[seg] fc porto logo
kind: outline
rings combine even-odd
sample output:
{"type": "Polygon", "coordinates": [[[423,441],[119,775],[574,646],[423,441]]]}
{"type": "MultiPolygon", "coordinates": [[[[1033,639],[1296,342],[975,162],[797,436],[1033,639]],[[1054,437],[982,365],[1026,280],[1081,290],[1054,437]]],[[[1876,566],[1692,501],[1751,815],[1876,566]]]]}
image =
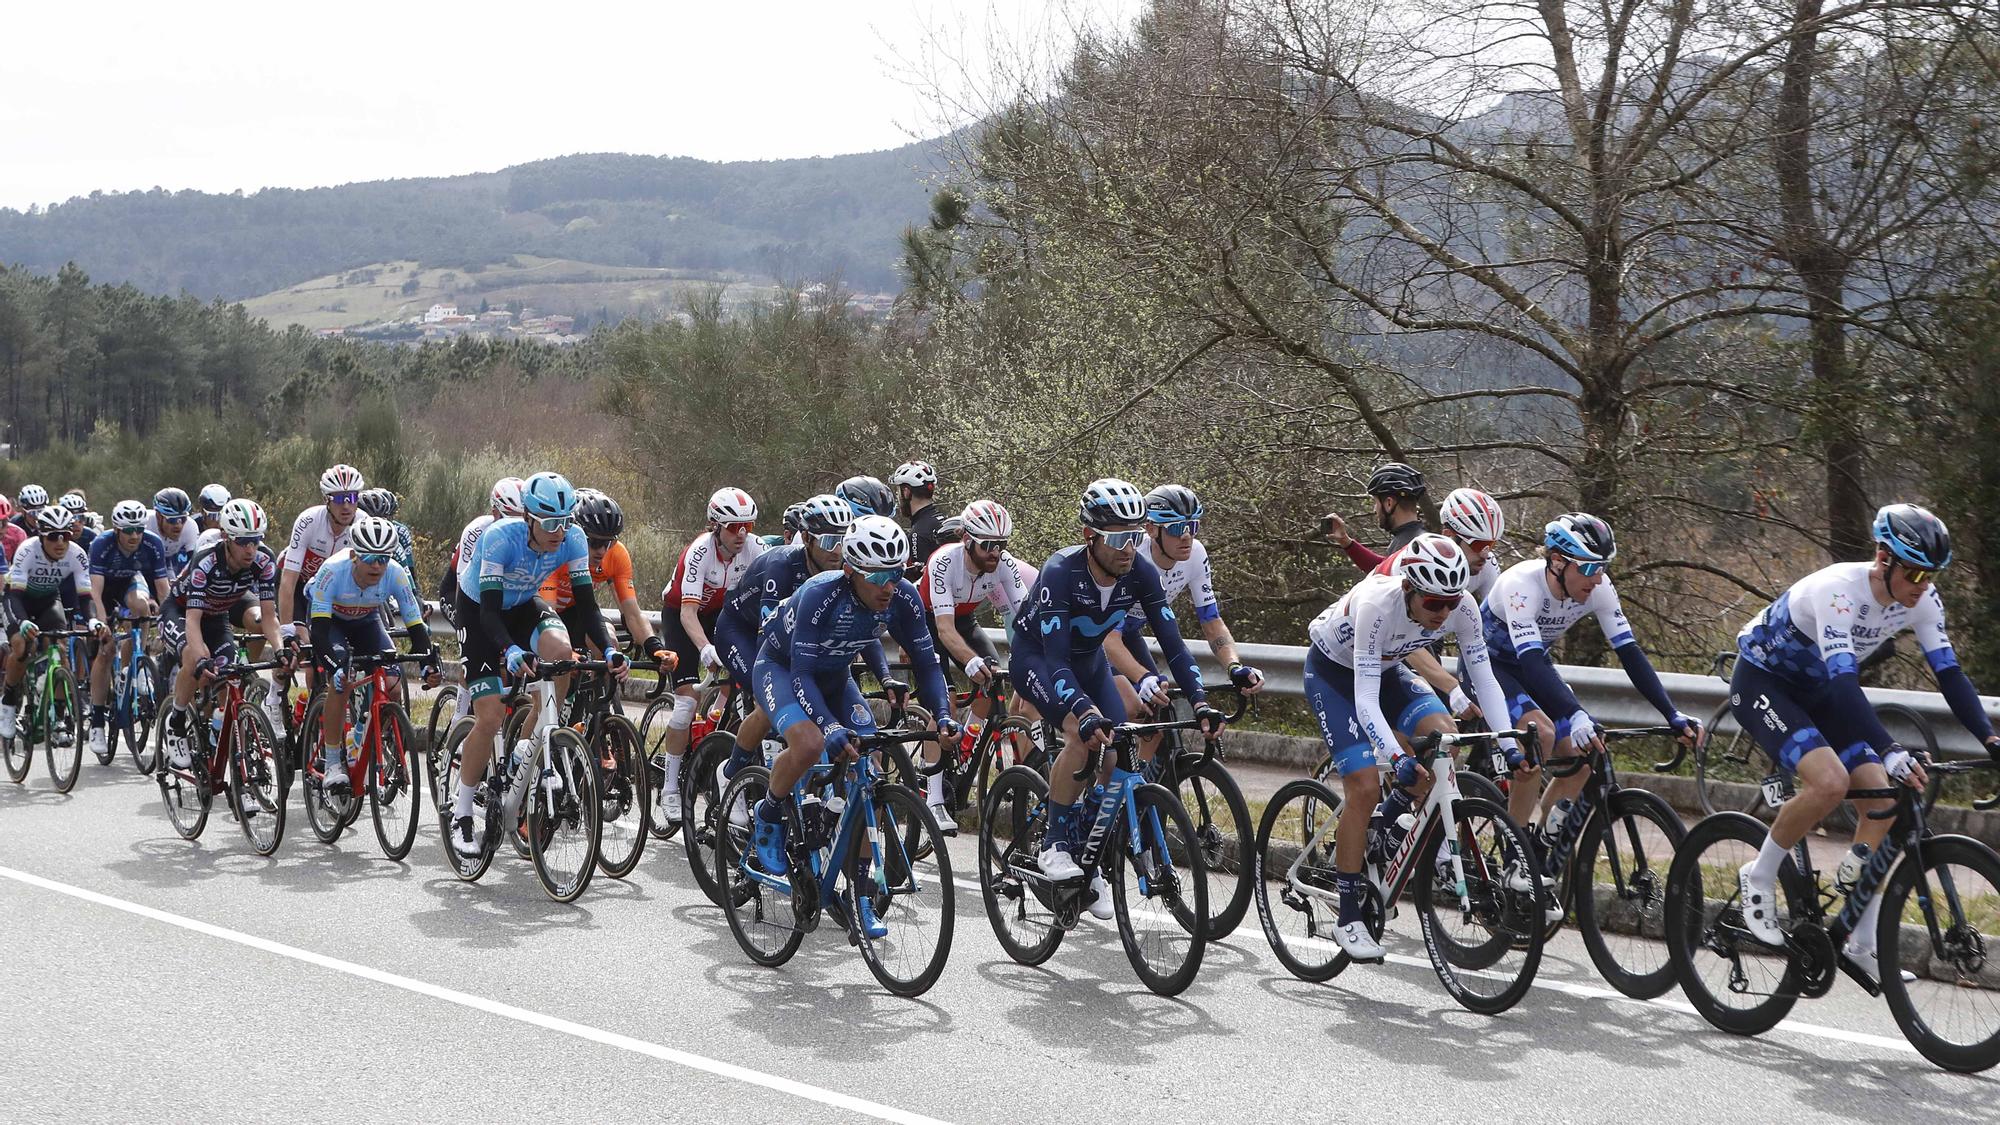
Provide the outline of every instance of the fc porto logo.
{"type": "Polygon", "coordinates": [[[851,710],[850,721],[852,726],[859,728],[865,728],[872,724],[872,715],[865,703],[855,703],[851,710]]]}

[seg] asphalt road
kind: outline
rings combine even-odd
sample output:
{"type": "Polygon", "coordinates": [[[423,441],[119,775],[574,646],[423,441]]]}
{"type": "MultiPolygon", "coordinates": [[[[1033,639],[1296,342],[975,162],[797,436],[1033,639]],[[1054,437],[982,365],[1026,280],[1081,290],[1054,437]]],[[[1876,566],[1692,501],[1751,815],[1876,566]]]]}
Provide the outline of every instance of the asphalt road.
{"type": "Polygon", "coordinates": [[[0,1121],[412,1121],[566,1119],[574,1121],[876,1119],[1020,1122],[1057,1114],[1109,1121],[1229,1120],[1850,1121],[1993,1121],[2000,1116],[2000,1078],[1945,1075],[1909,1050],[1883,1007],[1844,980],[1774,1033],[1749,1041],[1712,1031],[1671,995],[1658,1003],[1632,1003],[1604,989],[1572,935],[1559,938],[1526,1000],[1497,1019],[1463,1012],[1440,991],[1405,911],[1386,966],[1353,968],[1326,986],[1293,981],[1271,957],[1253,912],[1242,931],[1211,948],[1199,981],[1179,999],[1160,999],[1137,985],[1112,927],[1086,921],[1045,967],[1019,967],[1001,953],[981,910],[971,849],[960,841],[956,941],[942,982],[917,1002],[886,995],[845,942],[822,931],[781,971],[751,966],[689,876],[681,848],[654,844],[629,882],[598,880],[576,906],[549,903],[526,864],[504,853],[482,884],[464,885],[444,870],[436,827],[427,823],[407,865],[382,860],[366,819],[332,848],[315,843],[298,811],[276,858],[256,858],[224,811],[192,845],[172,834],[151,780],[90,761],[74,794],[54,794],[39,766],[25,787],[0,784],[0,1121]]]}

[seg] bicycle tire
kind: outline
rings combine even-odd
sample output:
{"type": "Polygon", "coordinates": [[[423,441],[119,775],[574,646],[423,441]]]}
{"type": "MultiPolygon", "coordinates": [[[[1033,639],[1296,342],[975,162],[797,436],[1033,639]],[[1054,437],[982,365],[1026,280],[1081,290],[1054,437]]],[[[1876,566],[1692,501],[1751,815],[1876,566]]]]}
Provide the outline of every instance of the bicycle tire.
{"type": "MultiPolygon", "coordinates": [[[[715,847],[716,881],[723,893],[725,916],[737,944],[754,963],[773,968],[791,960],[804,940],[804,932],[797,926],[792,907],[792,896],[750,878],[741,866],[751,847],[751,829],[730,827],[725,819],[715,847]]],[[[768,792],[769,771],[761,766],[749,766],[737,773],[724,793],[723,801],[742,799],[754,810],[755,802],[768,792]]]]}
{"type": "MultiPolygon", "coordinates": [[[[1460,797],[1454,809],[1469,897],[1475,907],[1485,906],[1479,922],[1490,938],[1480,946],[1470,946],[1443,932],[1447,919],[1438,913],[1437,884],[1432,874],[1444,841],[1441,822],[1432,826],[1416,854],[1414,903],[1425,946],[1435,972],[1448,994],[1469,1011],[1494,1016],[1514,1006],[1529,991],[1542,958],[1545,940],[1542,916],[1544,886],[1530,840],[1501,806],[1482,798],[1460,797]],[[1495,965],[1511,951],[1523,954],[1512,981],[1492,996],[1472,989],[1470,981],[1496,977],[1495,965]],[[1507,886],[1507,873],[1517,862],[1532,884],[1527,891],[1514,891],[1507,886]],[[1483,847],[1478,825],[1483,820],[1493,837],[1492,848],[1483,847]]],[[[1448,914],[1464,914],[1456,897],[1443,903],[1448,914]]]]}
{"type": "Polygon", "coordinates": [[[413,847],[424,805],[424,765],[418,761],[413,724],[402,705],[390,705],[381,710],[389,722],[375,732],[376,743],[366,780],[371,817],[379,844],[388,860],[404,861],[413,847]]]}
{"type": "Polygon", "coordinates": [[[347,826],[347,805],[356,801],[353,791],[357,782],[350,772],[350,796],[343,798],[328,794],[323,785],[323,716],[325,697],[322,693],[309,701],[297,739],[302,748],[299,757],[299,775],[303,782],[301,794],[310,831],[319,843],[329,845],[335,844],[347,826]]]}
{"type": "Polygon", "coordinates": [[[1048,882],[1011,873],[1015,865],[1034,866],[1046,826],[1047,782],[1038,772],[1024,764],[1000,772],[982,809],[978,843],[982,899],[988,919],[1003,950],[1017,963],[1032,966],[1046,962],[1061,944],[1067,929],[1055,911],[1054,890],[1048,882]]]}
{"type": "Polygon", "coordinates": [[[85,733],[76,695],[75,682],[67,667],[59,665],[50,669],[46,684],[46,707],[40,726],[49,775],[57,792],[66,794],[73,789],[80,774],[85,733]]]}
{"type": "Polygon", "coordinates": [[[1760,790],[1747,797],[1720,787],[1729,784],[1742,784],[1745,779],[1729,780],[1723,774],[1753,770],[1752,762],[1764,760],[1761,750],[1747,733],[1736,725],[1730,705],[1725,701],[1712,714],[1693,751],[1695,785],[1698,803],[1705,817],[1724,812],[1742,813],[1767,822],[1775,815],[1767,807],[1760,790]],[[1715,745],[1726,723],[1732,733],[1720,749],[1715,745]]]}
{"type": "MultiPolygon", "coordinates": [[[[660,813],[663,808],[664,766],[666,755],[664,744],[667,732],[666,720],[673,708],[675,696],[671,691],[648,705],[639,724],[639,736],[644,755],[649,790],[647,831],[657,840],[669,840],[679,829],[679,822],[668,824],[661,819],[660,813]]],[[[683,804],[684,820],[686,811],[684,797],[683,804]]]]}
{"type": "Polygon", "coordinates": [[[1483,799],[1504,808],[1508,807],[1508,794],[1492,778],[1471,768],[1461,767],[1456,771],[1455,775],[1461,796],[1483,799]]]}
{"type": "Polygon", "coordinates": [[[231,798],[243,833],[258,855],[273,855],[282,841],[286,823],[286,805],[280,767],[282,751],[279,740],[266,715],[255,707],[246,706],[238,710],[230,772],[231,798]]]}
{"type": "Polygon", "coordinates": [[[1675,983],[1673,964],[1659,944],[1665,928],[1665,883],[1674,855],[1687,830],[1670,805],[1649,790],[1621,789],[1614,796],[1609,814],[1599,805],[1579,836],[1571,862],[1573,906],[1578,931],[1597,970],[1620,993],[1636,999],[1652,999],[1669,991],[1675,983]],[[1595,875],[1599,851],[1609,839],[1617,856],[1605,903],[1612,917],[1600,915],[1595,875]],[[1617,933],[1636,932],[1637,941],[1606,937],[1606,922],[1617,924],[1617,933]],[[1664,839],[1664,853],[1651,837],[1655,834],[1664,839]],[[1641,832],[1641,821],[1654,827],[1654,833],[1641,832]],[[1592,872],[1590,879],[1574,878],[1579,872],[1592,872]]]}
{"type": "Polygon", "coordinates": [[[425,770],[431,781],[431,796],[434,813],[441,813],[447,796],[439,782],[441,770],[437,760],[443,740],[448,734],[451,726],[456,722],[456,704],[462,689],[456,684],[445,684],[434,697],[431,710],[426,719],[426,736],[424,744],[425,770]]]}
{"type": "Polygon", "coordinates": [[[609,878],[623,879],[635,869],[642,858],[648,834],[647,783],[637,730],[622,714],[604,715],[593,731],[592,761],[600,764],[608,758],[614,765],[609,771],[599,768],[600,810],[616,809],[617,815],[607,822],[600,816],[600,839],[598,861],[601,872],[609,878]]]}
{"type": "Polygon", "coordinates": [[[686,755],[683,771],[683,828],[684,854],[698,884],[711,903],[722,906],[721,885],[716,878],[715,851],[723,814],[715,779],[716,770],[734,751],[734,734],[714,730],[686,755]]]}
{"type": "MultiPolygon", "coordinates": [[[[166,660],[162,657],[142,657],[137,666],[144,671],[145,682],[144,711],[139,711],[141,698],[134,688],[132,720],[122,731],[135,766],[142,775],[151,776],[159,766],[161,758],[161,729],[164,725],[164,715],[160,708],[160,699],[171,699],[171,668],[168,675],[162,675],[159,670],[166,660]]],[[[137,680],[139,673],[135,672],[133,679],[137,680]]]]}
{"type": "Polygon", "coordinates": [[[194,763],[189,771],[176,771],[168,761],[164,748],[164,721],[162,725],[160,767],[155,775],[170,822],[181,837],[191,841],[200,837],[208,820],[214,795],[209,779],[209,757],[213,750],[208,744],[209,729],[201,714],[202,701],[198,698],[187,714],[188,736],[194,743],[194,763]]]}
{"type": "Polygon", "coordinates": [[[2000,888],[2000,854],[1968,836],[1944,835],[1924,840],[1922,867],[1907,852],[1883,885],[1876,944],[1882,971],[1881,989],[1896,1023],[1919,1053],[1940,1068],[1957,1073],[1979,1073],[2000,1064],[2000,1008],[1970,1041],[1948,1039],[1939,1029],[1940,1019],[1917,1010],[1917,993],[1954,999],[1983,992],[1990,1006],[2000,982],[1990,958],[1998,942],[1993,934],[1984,934],[1966,917],[1962,905],[1968,873],[1979,879],[1978,897],[1988,897],[2000,888]],[[1914,963],[1926,951],[1926,970],[1935,975],[1941,962],[1951,968],[1950,978],[1904,982],[1899,970],[1906,961],[1914,963]],[[1926,888],[1919,898],[1919,917],[1924,924],[1903,925],[1905,906],[1921,876],[1926,888]],[[1931,873],[1948,864],[1964,870],[1951,879],[1932,879],[1931,873]],[[1906,940],[1924,940],[1927,950],[1905,950],[1906,940]],[[1942,942],[1931,939],[1928,924],[1934,919],[1942,942]],[[1949,884],[1953,888],[1950,894],[1933,893],[1949,884]]]}
{"type": "MultiPolygon", "coordinates": [[[[1341,973],[1352,961],[1336,944],[1332,936],[1338,913],[1335,902],[1299,891],[1291,882],[1291,871],[1322,823],[1338,820],[1343,798],[1322,782],[1307,778],[1290,781],[1272,797],[1259,824],[1253,860],[1253,895],[1261,926],[1276,958],[1296,979],[1320,984],[1341,973]],[[1303,924],[1302,932],[1286,934],[1286,923],[1303,924]],[[1285,811],[1296,803],[1296,813],[1285,811]]],[[[1332,835],[1299,866],[1317,889],[1332,893],[1335,868],[1332,835]]],[[[1369,920],[1371,932],[1379,940],[1383,923],[1379,909],[1369,920]]]]}
{"type": "Polygon", "coordinates": [[[1017,765],[1027,766],[1039,773],[1045,773],[1040,760],[1042,752],[1035,740],[1033,724],[1017,716],[1009,716],[988,724],[990,733],[981,734],[984,744],[976,749],[979,756],[976,784],[976,810],[983,810],[986,806],[991,781],[1007,769],[1017,765]]]}
{"type": "MultiPolygon", "coordinates": [[[[1745,1036],[1760,1034],[1779,1024],[1799,998],[1799,971],[1790,954],[1767,947],[1741,932],[1740,922],[1730,922],[1737,894],[1733,880],[1741,856],[1754,856],[1767,835],[1766,827],[1746,813],[1725,812],[1706,817],[1691,828],[1678,849],[1668,877],[1665,930],[1673,972],[1687,1000],[1706,1021],[1722,1031],[1745,1036]],[[1784,968],[1768,991],[1755,993],[1763,1002],[1743,1008],[1724,1006],[1706,982],[1706,974],[1695,956],[1698,950],[1726,957],[1740,973],[1740,961],[1730,955],[1739,948],[1769,958],[1783,957],[1784,968]],[[1730,884],[1724,898],[1709,900],[1704,883],[1704,856],[1713,851],[1725,853],[1716,873],[1730,884]],[[1733,855],[1723,846],[1737,844],[1733,855]]],[[[1799,917],[1798,905],[1815,899],[1788,857],[1782,865],[1777,891],[1788,901],[1779,904],[1789,918],[1799,917]]],[[[1774,965],[1762,964],[1766,978],[1774,965]]]]}
{"type": "Polygon", "coordinates": [[[908,998],[922,995],[936,984],[948,960],[954,931],[955,907],[950,855],[936,821],[916,793],[898,785],[877,784],[873,796],[881,850],[880,863],[872,856],[870,835],[857,834],[850,848],[846,884],[849,914],[865,962],[879,983],[892,994],[908,998]],[[871,938],[859,931],[857,900],[873,884],[871,899],[874,914],[890,931],[884,938],[871,938]],[[914,822],[930,838],[931,846],[920,859],[902,846],[904,821],[914,822]],[[906,946],[917,954],[913,962],[898,958],[906,946]],[[936,903],[935,911],[922,908],[926,903],[936,903]],[[929,934],[928,946],[920,939],[929,934]]]}
{"type": "MultiPolygon", "coordinates": [[[[497,840],[493,840],[494,833],[488,832],[486,838],[490,844],[481,848],[479,854],[471,857],[462,856],[452,842],[452,803],[444,802],[439,812],[440,842],[446,856],[448,866],[461,881],[476,882],[489,870],[497,851],[497,840]]],[[[452,723],[447,733],[440,764],[445,776],[441,787],[455,792],[462,755],[462,744],[472,731],[475,719],[470,714],[452,723]]],[[[482,785],[490,795],[493,791],[486,783],[493,781],[501,764],[498,754],[491,755],[482,785]]],[[[503,811],[497,797],[489,799],[488,818],[502,816],[503,811]]]]}
{"type": "Polygon", "coordinates": [[[1130,799],[1142,842],[1134,848],[1129,818],[1121,812],[1101,860],[1104,875],[1110,886],[1120,939],[1136,974],[1149,990],[1160,996],[1177,996],[1193,982],[1200,969],[1207,940],[1205,927],[1209,911],[1207,868],[1199,859],[1193,826],[1179,796],[1157,783],[1136,786],[1130,799]],[[1134,916],[1140,900],[1156,898],[1164,913],[1148,903],[1148,918],[1134,916]],[[1151,930],[1141,932],[1141,921],[1152,921],[1151,930]]]}
{"type": "Polygon", "coordinates": [[[530,771],[529,788],[525,801],[531,857],[538,880],[549,897],[559,903],[572,903],[586,891],[596,870],[601,825],[596,767],[581,736],[566,726],[551,730],[530,771]],[[569,872],[560,871],[552,860],[551,846],[564,831],[575,836],[582,853],[573,856],[569,872]],[[553,769],[564,785],[551,800],[541,791],[539,780],[545,769],[553,769]]]}
{"type": "Polygon", "coordinates": [[[1207,872],[1209,913],[1203,928],[1209,942],[1221,941],[1236,930],[1248,912],[1251,898],[1251,864],[1246,862],[1255,837],[1247,805],[1239,785],[1221,761],[1212,758],[1190,775],[1177,770],[1175,791],[1189,815],[1197,844],[1197,852],[1207,872]]]}

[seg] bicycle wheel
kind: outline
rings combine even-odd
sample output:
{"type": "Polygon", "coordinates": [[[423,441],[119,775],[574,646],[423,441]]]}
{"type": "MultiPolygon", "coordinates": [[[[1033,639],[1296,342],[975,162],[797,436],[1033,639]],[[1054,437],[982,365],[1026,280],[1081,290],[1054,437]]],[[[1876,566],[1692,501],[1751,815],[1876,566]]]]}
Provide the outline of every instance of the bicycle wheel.
{"type": "Polygon", "coordinates": [[[1129,814],[1136,814],[1138,839],[1132,840],[1131,815],[1121,814],[1101,862],[1111,888],[1120,937],[1135,972],[1148,989],[1161,996],[1176,996],[1191,984],[1201,965],[1209,906],[1207,870],[1201,860],[1194,828],[1179,797],[1161,785],[1147,784],[1134,788],[1129,814]]]}
{"type": "Polygon", "coordinates": [[[1757,787],[1770,772],[1770,761],[1753,739],[1737,725],[1729,705],[1725,701],[1711,716],[1693,752],[1697,800],[1704,814],[1710,816],[1723,812],[1741,812],[1769,822],[1775,814],[1768,807],[1757,787]]]}
{"type": "Polygon", "coordinates": [[[637,729],[622,714],[606,715],[596,728],[592,749],[592,758],[598,765],[600,820],[598,863],[604,875],[622,880],[639,864],[647,837],[647,786],[637,729]]]}
{"type": "Polygon", "coordinates": [[[230,774],[231,794],[243,832],[257,854],[268,856],[277,851],[285,829],[286,807],[280,770],[281,743],[272,728],[268,718],[260,709],[246,705],[238,711],[233,735],[234,747],[230,774]]]}
{"type": "MultiPolygon", "coordinates": [[[[725,914],[731,931],[742,950],[755,963],[766,966],[782,965],[796,953],[805,935],[797,926],[789,887],[775,887],[749,875],[745,867],[746,856],[755,863],[751,841],[751,827],[738,827],[721,820],[715,848],[715,881],[723,890],[725,914]]],[[[742,800],[751,808],[768,792],[769,771],[758,765],[739,771],[723,794],[723,802],[742,800]]]]}
{"type": "Polygon", "coordinates": [[[1003,771],[994,782],[982,811],[978,843],[981,891],[986,913],[1000,945],[1016,963],[1039,966],[1057,950],[1069,925],[1075,922],[1073,905],[1066,920],[1056,914],[1052,884],[1034,874],[1046,826],[1047,783],[1039,773],[1022,764],[1003,771]]]}
{"type": "MultiPolygon", "coordinates": [[[[667,719],[673,710],[675,696],[669,693],[649,704],[638,727],[649,789],[647,830],[655,839],[668,840],[680,829],[680,822],[665,823],[660,813],[665,807],[664,795],[667,727],[667,719]]],[[[684,770],[682,783],[685,790],[688,780],[684,770]]]]}
{"type": "Polygon", "coordinates": [[[877,784],[872,801],[876,833],[857,834],[850,849],[846,889],[850,919],[857,919],[856,900],[866,898],[889,934],[879,940],[858,932],[862,955],[872,974],[890,993],[911,998],[927,992],[940,977],[950,952],[954,923],[954,892],[949,852],[933,816],[915,793],[897,785],[877,784]],[[906,825],[914,823],[930,841],[921,858],[903,846],[906,825]]]}
{"type": "Polygon", "coordinates": [[[73,788],[80,773],[83,748],[83,730],[74,681],[67,667],[57,666],[50,669],[46,686],[46,704],[41,724],[41,735],[46,752],[49,775],[57,791],[66,794],[73,788]]]}
{"type": "Polygon", "coordinates": [[[1194,833],[1195,853],[1207,872],[1209,912],[1203,927],[1208,941],[1215,942],[1227,937],[1240,925],[1250,906],[1251,891],[1249,849],[1255,840],[1248,809],[1239,785],[1220,761],[1212,759],[1191,774],[1177,773],[1176,793],[1188,815],[1194,833]]]}
{"type": "Polygon", "coordinates": [[[446,789],[448,763],[442,752],[443,742],[448,739],[452,727],[459,721],[456,715],[456,706],[461,690],[457,685],[445,685],[434,698],[432,709],[426,721],[425,766],[430,778],[431,799],[434,813],[443,814],[451,794],[446,789]]]}
{"type": "MultiPolygon", "coordinates": [[[[491,757],[481,783],[481,796],[487,799],[485,810],[487,820],[481,851],[473,857],[462,856],[452,842],[452,801],[443,801],[439,812],[440,842],[446,855],[448,865],[460,880],[470,882],[479,880],[490,867],[497,849],[498,826],[493,821],[505,815],[492,785],[502,764],[497,754],[491,757]]],[[[445,776],[438,786],[443,791],[455,793],[459,782],[463,743],[472,732],[474,721],[471,714],[452,723],[441,751],[439,767],[445,776]]]]}
{"type": "Polygon", "coordinates": [[[1876,936],[1883,993],[1897,1024],[1922,1056],[1944,1069],[1962,1073],[1982,1072],[2000,1063],[2000,964],[1993,956],[2000,933],[2000,857],[1980,842],[1961,836],[1939,836],[1923,842],[1921,864],[1907,853],[1885,883],[1876,936]],[[1918,974],[1918,980],[1905,982],[1898,971],[1906,966],[1918,974]]]}
{"type": "Polygon", "coordinates": [[[159,768],[155,775],[166,811],[178,835],[187,840],[195,840],[203,833],[214,797],[210,784],[209,760],[214,749],[210,744],[209,728],[198,705],[188,713],[188,736],[193,743],[194,761],[190,770],[185,771],[174,768],[167,759],[163,747],[159,768]]]}
{"type": "MultiPolygon", "coordinates": [[[[1260,923],[1277,960],[1296,978],[1317,983],[1331,979],[1352,962],[1332,940],[1339,912],[1333,837],[1342,802],[1334,790],[1312,778],[1287,782],[1268,803],[1255,840],[1252,880],[1260,923]]],[[[1379,940],[1382,929],[1381,910],[1375,909],[1367,920],[1371,931],[1379,940]]]]}
{"type": "MultiPolygon", "coordinates": [[[[358,800],[352,793],[345,797],[328,794],[323,785],[324,748],[322,723],[325,697],[319,694],[309,702],[298,736],[302,751],[299,756],[301,761],[302,797],[310,830],[318,842],[329,846],[338,840],[348,822],[348,808],[358,800]]],[[[350,770],[350,791],[361,783],[350,770]]]]}
{"type": "MultiPolygon", "coordinates": [[[[1739,870],[1755,858],[1767,834],[1763,825],[1745,813],[1720,813],[1697,822],[1680,844],[1668,876],[1665,923],[1667,944],[1674,972],[1689,1003],[1713,1026],[1736,1035],[1755,1035],[1774,1027],[1788,1013],[1800,995],[1800,972],[1788,950],[1764,945],[1745,930],[1739,902],[1739,870]]],[[[1781,927],[1789,932],[1804,919],[1812,891],[1787,857],[1777,883],[1781,927]]]]}
{"type": "Polygon", "coordinates": [[[547,741],[530,772],[527,813],[528,833],[532,860],[539,881],[550,898],[561,903],[573,902],[588,887],[595,870],[600,838],[600,808],[596,766],[580,735],[568,727],[559,727],[549,732],[547,741]]]}
{"type": "Polygon", "coordinates": [[[1479,798],[1504,808],[1508,807],[1508,797],[1499,784],[1484,774],[1468,768],[1461,768],[1456,771],[1456,779],[1461,796],[1479,798]]]}
{"type": "Polygon", "coordinates": [[[118,738],[122,738],[134,761],[135,766],[144,774],[152,771],[151,734],[157,715],[158,700],[151,659],[141,658],[135,662],[129,673],[121,706],[125,717],[120,729],[112,732],[114,747],[118,738]]]}
{"type": "Polygon", "coordinates": [[[1017,765],[1027,766],[1038,773],[1044,773],[1043,754],[1035,739],[1033,724],[1022,718],[1010,716],[989,724],[990,733],[984,735],[984,745],[979,748],[980,758],[978,766],[976,796],[977,808],[983,810],[986,806],[991,782],[1007,769],[1017,765]]]}
{"type": "Polygon", "coordinates": [[[1481,798],[1460,798],[1454,809],[1457,851],[1463,871],[1464,889],[1443,886],[1437,864],[1450,856],[1441,823],[1432,826],[1415,856],[1414,897],[1419,923],[1435,972],[1448,993],[1466,1009],[1491,1016],[1511,1008],[1530,988],[1543,952],[1542,879],[1527,838],[1501,807],[1481,798]],[[1525,877],[1526,889],[1516,886],[1525,877]]]}
{"type": "Polygon", "coordinates": [[[136,768],[144,775],[153,775],[164,759],[164,728],[165,711],[160,704],[171,699],[178,667],[163,655],[141,661],[141,666],[149,669],[147,676],[153,695],[148,711],[148,728],[141,730],[135,726],[127,729],[127,736],[136,768]]]}
{"type": "Polygon", "coordinates": [[[386,722],[376,733],[376,746],[366,780],[371,816],[378,840],[387,859],[403,861],[413,846],[423,808],[423,767],[417,755],[413,726],[402,706],[392,705],[380,711],[386,722]]]}
{"type": "MultiPolygon", "coordinates": [[[[717,731],[709,734],[686,757],[683,770],[684,838],[686,858],[698,884],[712,903],[723,906],[720,885],[716,878],[715,853],[722,814],[715,772],[733,754],[734,736],[729,732],[717,731]]],[[[746,825],[747,806],[737,818],[746,825]]]]}
{"type": "MultiPolygon", "coordinates": [[[[527,726],[530,708],[523,706],[510,711],[505,721],[500,746],[506,748],[506,755],[511,755],[513,747],[521,740],[533,737],[527,726]]],[[[525,798],[512,823],[502,826],[518,858],[532,861],[532,845],[524,829],[529,811],[528,803],[525,798]]],[[[496,759],[504,762],[509,759],[496,750],[496,759]]],[[[533,782],[531,773],[530,779],[531,793],[533,782]]]]}
{"type": "Polygon", "coordinates": [[[1594,964],[1607,982],[1620,992],[1636,999],[1652,999],[1673,988],[1673,968],[1664,944],[1666,878],[1676,851],[1687,832],[1679,817],[1664,800],[1645,790],[1621,789],[1615,794],[1608,817],[1603,807],[1595,809],[1576,842],[1571,864],[1571,892],[1577,927],[1594,964]]]}

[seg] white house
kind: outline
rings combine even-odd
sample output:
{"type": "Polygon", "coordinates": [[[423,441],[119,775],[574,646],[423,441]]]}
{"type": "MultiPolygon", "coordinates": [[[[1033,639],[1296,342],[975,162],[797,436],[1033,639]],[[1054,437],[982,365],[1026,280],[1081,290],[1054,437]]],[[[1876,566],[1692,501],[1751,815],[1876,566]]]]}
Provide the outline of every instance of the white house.
{"type": "Polygon", "coordinates": [[[459,315],[456,306],[449,306],[441,304],[434,304],[426,313],[423,318],[423,324],[436,324],[448,317],[453,317],[459,315]]]}

